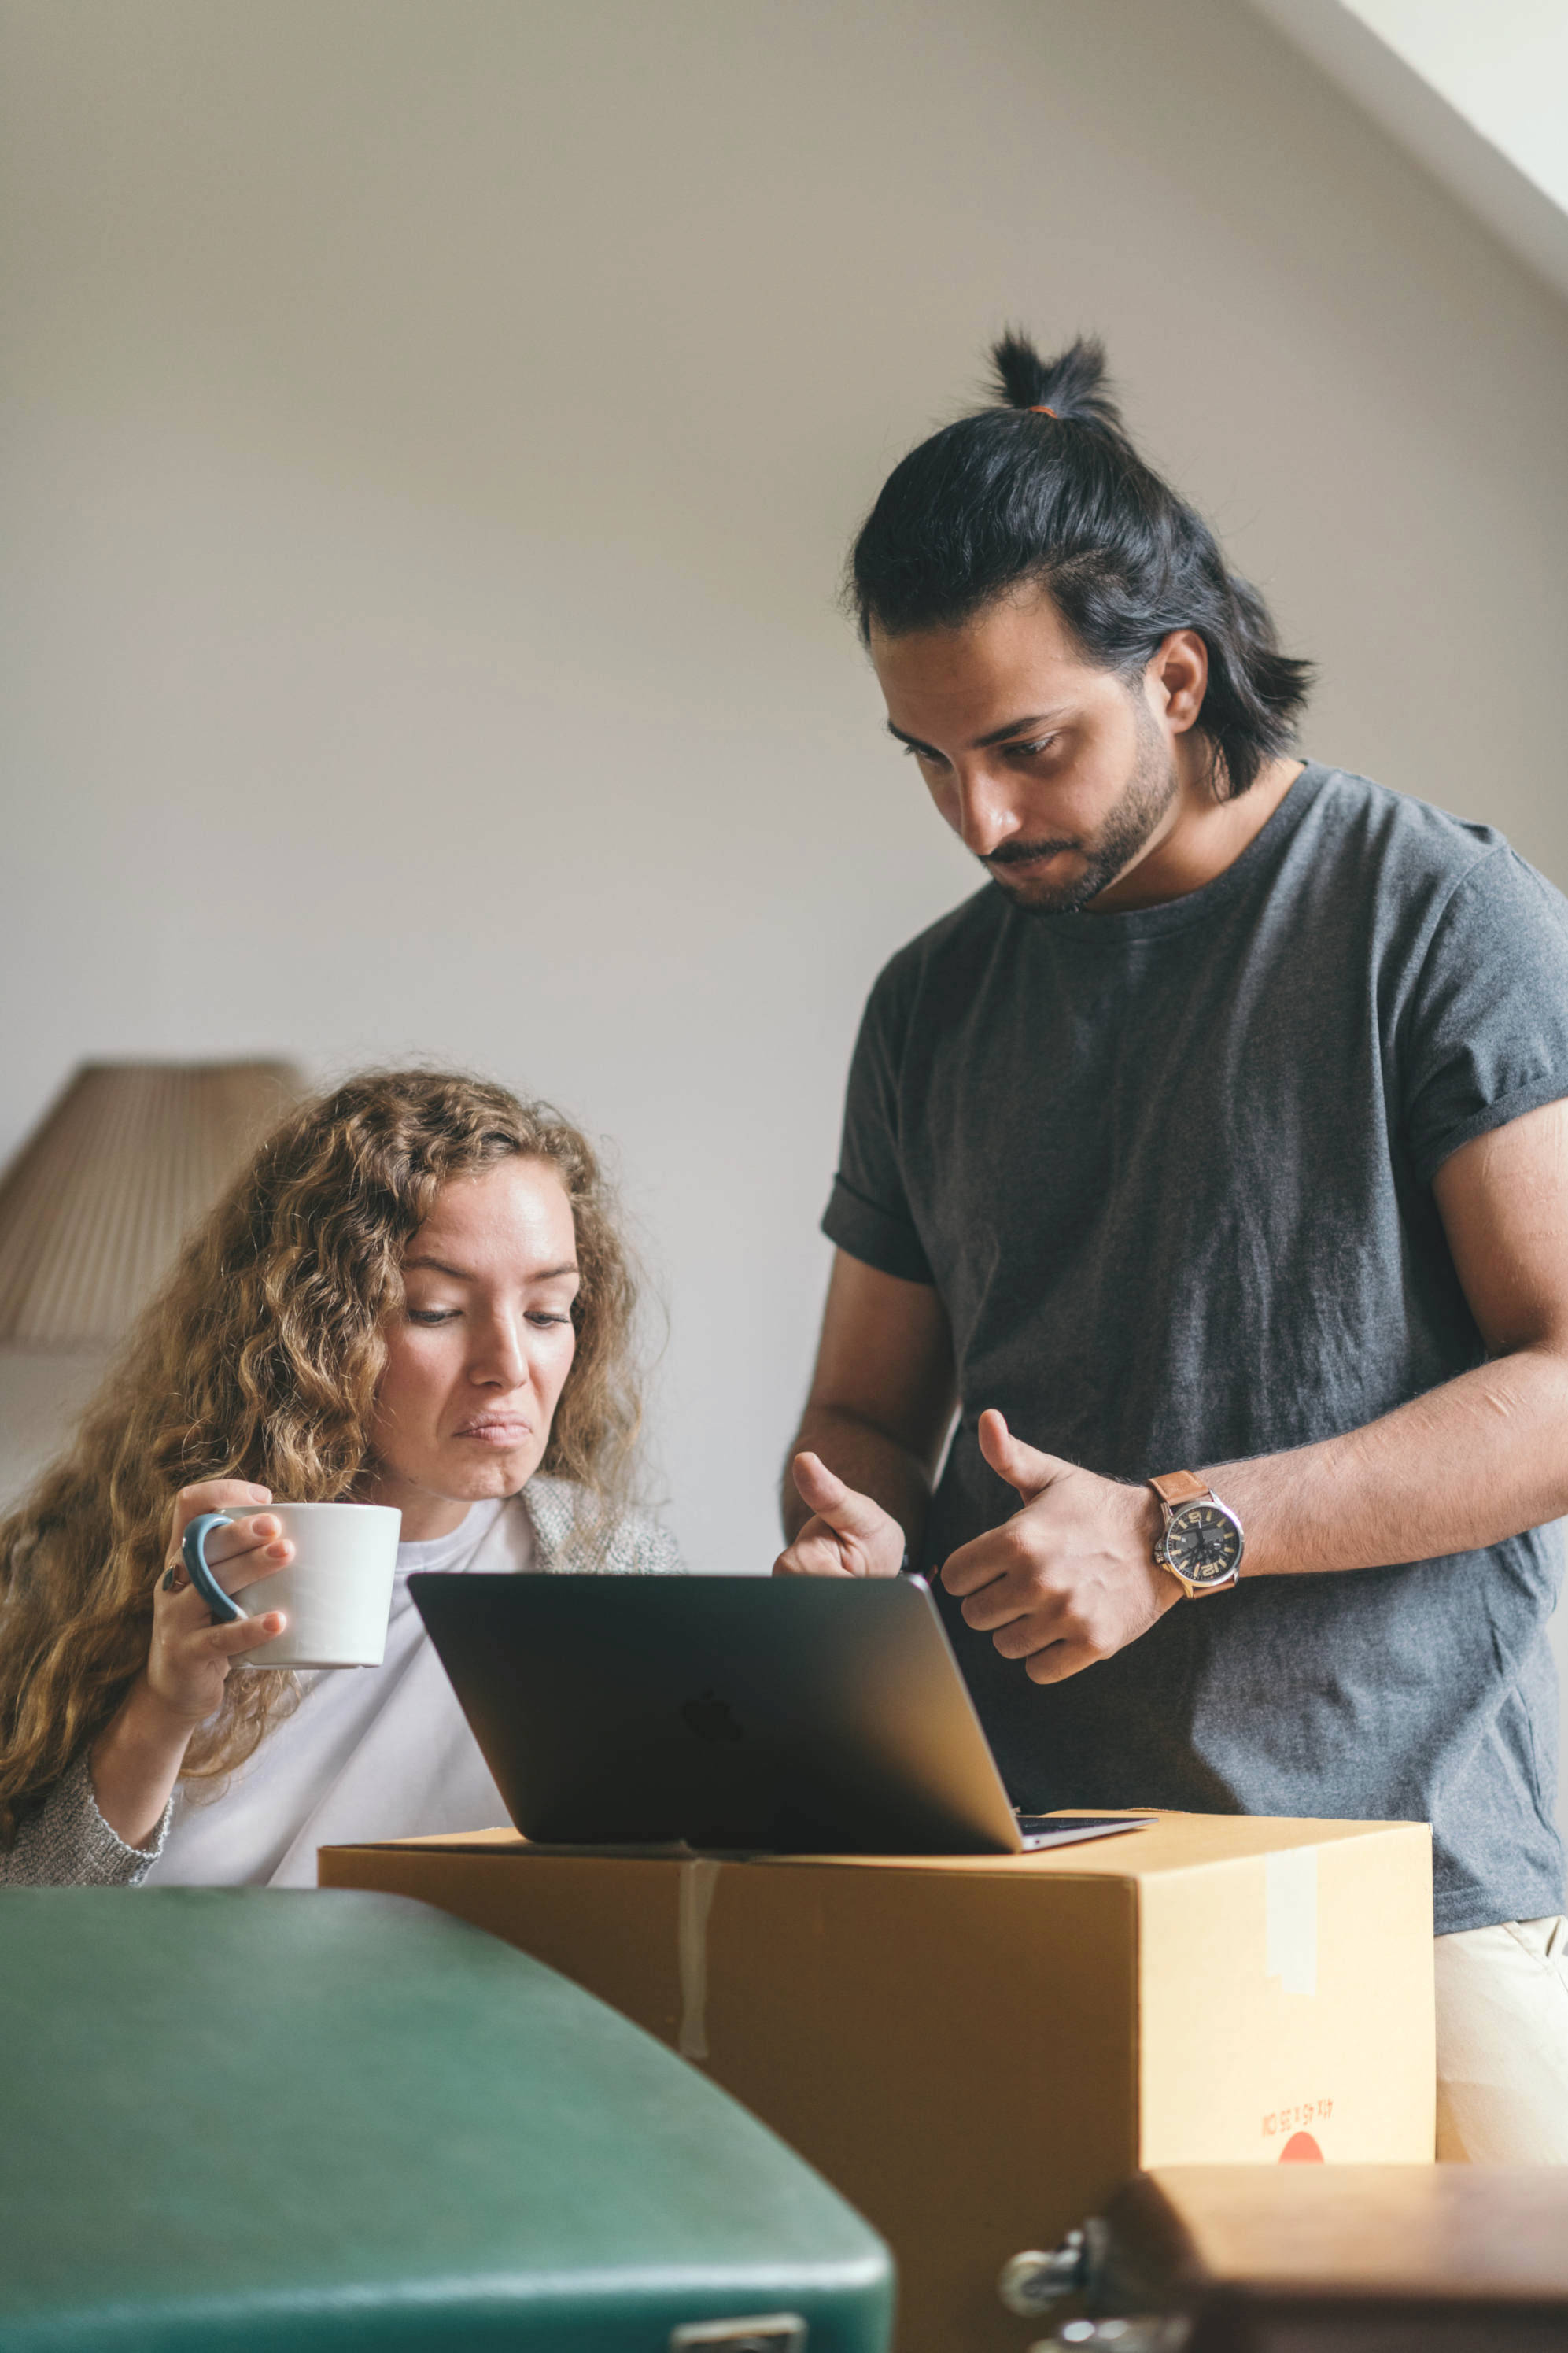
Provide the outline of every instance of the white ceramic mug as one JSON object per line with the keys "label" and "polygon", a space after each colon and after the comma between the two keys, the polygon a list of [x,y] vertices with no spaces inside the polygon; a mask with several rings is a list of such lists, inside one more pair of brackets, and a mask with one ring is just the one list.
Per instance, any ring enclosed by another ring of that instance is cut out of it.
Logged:
{"label": "white ceramic mug", "polygon": [[205,1542],[211,1529],[250,1514],[221,1513],[200,1515],[184,1531],[181,1552],[187,1573],[220,1620],[280,1609],[288,1621],[281,1634],[232,1662],[237,1667],[328,1667],[378,1666],[383,1662],[401,1525],[401,1512],[390,1507],[345,1503],[273,1503],[267,1506],[296,1549],[289,1565],[230,1596],[218,1582],[205,1558]]}

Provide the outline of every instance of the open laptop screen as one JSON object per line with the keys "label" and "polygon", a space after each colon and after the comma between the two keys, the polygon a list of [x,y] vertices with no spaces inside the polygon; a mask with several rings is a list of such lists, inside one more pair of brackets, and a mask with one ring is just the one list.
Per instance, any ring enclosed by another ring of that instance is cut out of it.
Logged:
{"label": "open laptop screen", "polygon": [[[534,1841],[577,1845],[670,1845],[740,1852],[1010,1853],[1025,1843],[928,1588],[919,1577],[879,1580],[444,1575],[413,1576],[410,1590],[517,1827]],[[1029,1845],[1137,1827],[1136,1817],[1052,1819],[1030,1828]]]}

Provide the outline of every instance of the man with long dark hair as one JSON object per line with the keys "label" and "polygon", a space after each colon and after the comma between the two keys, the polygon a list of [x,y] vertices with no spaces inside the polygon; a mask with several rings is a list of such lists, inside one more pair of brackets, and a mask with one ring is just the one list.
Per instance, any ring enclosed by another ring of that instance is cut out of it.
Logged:
{"label": "man with long dark hair", "polygon": [[1051,364],[1013,336],[997,345],[1000,402],[933,435],[894,470],[855,543],[850,594],[897,737],[989,884],[895,956],[873,987],[852,1066],[840,1167],[824,1225],[837,1248],[816,1369],[787,1485],[785,1573],[896,1574],[904,1556],[929,1574],[1016,1802],[1026,1810],[1142,1805],[1284,1815],[1430,1819],[1436,1841],[1441,2155],[1568,2161],[1568,1936],[1555,1808],[1555,1681],[1545,1632],[1561,1572],[1545,1525],[1568,1509],[1568,905],[1492,831],[1291,753],[1309,670],[1279,650],[1268,613],[1194,512],[1139,459],[1107,394],[1100,348],[1081,342]]}

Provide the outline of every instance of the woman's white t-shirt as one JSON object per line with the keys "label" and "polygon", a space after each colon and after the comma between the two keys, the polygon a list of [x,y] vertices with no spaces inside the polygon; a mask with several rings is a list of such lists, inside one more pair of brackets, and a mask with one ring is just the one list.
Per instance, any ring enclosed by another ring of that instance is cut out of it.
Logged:
{"label": "woman's white t-shirt", "polygon": [[527,1573],[536,1567],[535,1535],[521,1497],[474,1504],[456,1532],[430,1542],[400,1544],[384,1661],[380,1670],[315,1670],[301,1672],[302,1696],[296,1712],[268,1736],[219,1796],[205,1800],[182,1785],[163,1848],[142,1884],[316,1886],[319,1846],[504,1826],[510,1818],[407,1591],[412,1571]]}

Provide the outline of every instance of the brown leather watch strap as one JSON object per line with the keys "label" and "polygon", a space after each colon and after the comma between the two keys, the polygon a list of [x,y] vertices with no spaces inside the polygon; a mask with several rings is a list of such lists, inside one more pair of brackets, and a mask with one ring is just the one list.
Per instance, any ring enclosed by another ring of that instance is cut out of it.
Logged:
{"label": "brown leather watch strap", "polygon": [[1189,1471],[1181,1471],[1151,1478],[1148,1482],[1165,1504],[1173,1508],[1209,1496],[1211,1492],[1206,1483]]}

